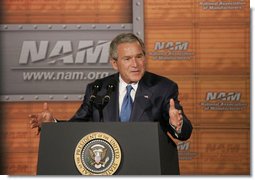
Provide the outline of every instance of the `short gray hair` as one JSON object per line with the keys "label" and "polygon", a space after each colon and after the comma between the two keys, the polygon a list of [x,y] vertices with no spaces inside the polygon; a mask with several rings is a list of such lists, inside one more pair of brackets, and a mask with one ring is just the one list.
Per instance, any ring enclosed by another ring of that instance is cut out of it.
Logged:
{"label": "short gray hair", "polygon": [[118,58],[117,48],[119,44],[126,43],[138,42],[140,45],[142,49],[144,56],[145,54],[145,47],[144,43],[140,38],[136,36],[132,33],[122,33],[120,34],[113,39],[110,45],[109,56],[110,60],[111,59],[117,60]]}

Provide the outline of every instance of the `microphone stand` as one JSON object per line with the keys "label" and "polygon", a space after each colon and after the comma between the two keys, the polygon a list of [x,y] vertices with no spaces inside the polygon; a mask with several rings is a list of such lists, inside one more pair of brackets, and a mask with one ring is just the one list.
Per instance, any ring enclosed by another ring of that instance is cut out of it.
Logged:
{"label": "microphone stand", "polygon": [[[110,95],[114,90],[116,86],[116,82],[117,83],[114,79],[112,79],[107,86],[107,90],[106,95],[102,96],[93,96],[95,97],[91,103],[99,112],[99,122],[104,122],[103,111],[104,107],[109,103],[110,99]],[[98,89],[100,88],[98,87],[100,87],[101,90],[101,86],[97,86],[94,87]]]}

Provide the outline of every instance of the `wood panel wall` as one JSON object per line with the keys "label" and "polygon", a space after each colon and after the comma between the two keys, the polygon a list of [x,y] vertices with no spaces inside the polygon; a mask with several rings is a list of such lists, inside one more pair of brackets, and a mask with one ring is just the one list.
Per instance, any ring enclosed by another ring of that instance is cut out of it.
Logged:
{"label": "wood panel wall", "polygon": [[[193,52],[192,59],[188,60],[154,60],[151,56],[147,55],[148,65],[148,70],[170,78],[178,83],[180,91],[180,99],[186,113],[195,128],[189,141],[183,142],[177,142],[179,153],[181,174],[194,175],[230,175],[234,174],[250,175],[250,19],[249,0],[157,0],[144,0],[145,43],[148,52],[154,52],[155,41],[185,41],[189,42],[188,52]],[[128,0],[115,1],[111,0],[102,1],[98,0],[37,0],[3,0],[1,24],[33,24],[48,23],[52,24],[65,23],[128,23],[132,22],[132,2]],[[43,102],[1,102],[2,129],[0,135],[3,146],[1,153],[4,174],[17,175],[36,175],[36,170],[39,138],[29,126],[28,113],[41,111]],[[205,102],[207,92],[234,92],[242,94],[239,103],[245,104],[243,109],[228,111],[208,111],[200,104]],[[79,106],[81,102],[50,102],[49,105],[55,116],[61,119],[69,119]],[[241,9],[223,10],[207,10],[202,8],[203,2],[223,2],[227,3],[236,2],[242,3]]]}

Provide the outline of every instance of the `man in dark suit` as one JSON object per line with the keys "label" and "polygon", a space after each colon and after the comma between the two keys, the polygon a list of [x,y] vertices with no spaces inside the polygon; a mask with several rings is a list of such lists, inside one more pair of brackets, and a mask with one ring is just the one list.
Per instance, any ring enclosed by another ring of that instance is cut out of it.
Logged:
{"label": "man in dark suit", "polygon": [[[142,121],[159,122],[163,131],[180,140],[187,140],[191,135],[192,131],[192,127],[191,123],[185,115],[183,109],[178,100],[178,87],[176,83],[168,79],[146,71],[145,68],[146,63],[145,54],[145,49],[143,41],[131,33],[126,33],[118,35],[111,43],[109,56],[112,66],[118,73],[114,74],[102,79],[100,79],[88,85],[86,91],[83,102],[75,114],[69,121],[99,121],[103,119],[104,122],[114,121],[129,122]],[[56,121],[48,109],[47,103],[45,103],[41,113],[30,115],[31,128],[40,128],[43,122],[52,122]],[[98,113],[98,109],[102,109],[102,114]],[[101,90],[96,94],[97,88]]]}

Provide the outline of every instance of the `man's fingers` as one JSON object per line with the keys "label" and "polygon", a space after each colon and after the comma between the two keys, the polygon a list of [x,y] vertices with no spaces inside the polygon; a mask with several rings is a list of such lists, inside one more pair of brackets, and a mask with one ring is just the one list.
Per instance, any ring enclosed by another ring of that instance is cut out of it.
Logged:
{"label": "man's fingers", "polygon": [[38,115],[36,114],[29,114],[28,117],[31,118],[37,118]]}
{"label": "man's fingers", "polygon": [[37,118],[31,118],[30,122],[30,126],[32,129],[36,127],[39,127],[39,122]]}
{"label": "man's fingers", "polygon": [[42,128],[38,127],[36,135],[39,135],[41,130],[41,129]]}
{"label": "man's fingers", "polygon": [[182,110],[179,110],[175,108],[175,103],[173,99],[170,99],[170,110],[169,108],[170,123],[173,127],[174,125],[175,130],[178,131],[180,130],[182,126],[183,120]]}
{"label": "man's fingers", "polygon": [[36,119],[31,119],[30,122],[30,124],[34,124],[36,121],[37,123]]}
{"label": "man's fingers", "polygon": [[34,123],[35,124],[31,124],[31,127],[32,129],[38,127],[38,124]]}
{"label": "man's fingers", "polygon": [[40,128],[41,122],[47,115],[46,116],[46,111],[48,111],[48,104],[45,102],[43,105],[43,111],[42,113],[34,114],[29,114],[28,116],[30,119],[30,125],[31,129],[35,128],[39,128],[37,130],[37,134],[36,132],[37,136],[40,132]]}

